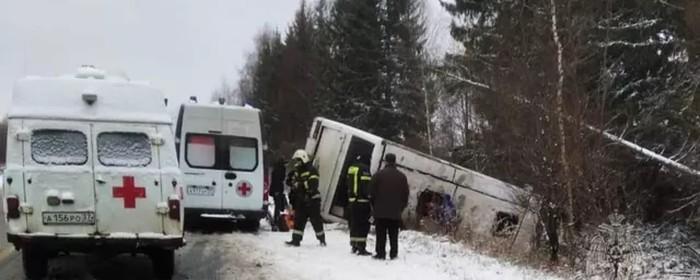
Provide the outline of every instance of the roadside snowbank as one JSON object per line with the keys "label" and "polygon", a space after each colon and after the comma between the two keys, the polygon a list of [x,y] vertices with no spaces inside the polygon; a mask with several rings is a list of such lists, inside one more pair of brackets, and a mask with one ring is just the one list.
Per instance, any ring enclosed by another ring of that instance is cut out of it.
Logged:
{"label": "roadside snowbank", "polygon": [[[535,270],[516,266],[493,258],[480,255],[458,244],[453,243],[444,238],[431,236],[416,231],[404,231],[400,233],[400,244],[399,259],[392,261],[378,261],[371,258],[351,255],[346,226],[333,224],[326,226],[328,247],[320,247],[310,226],[307,229],[301,247],[297,248],[284,246],[283,242],[290,239],[292,233],[285,233],[262,231],[257,234],[231,234],[222,239],[226,242],[241,242],[259,250],[252,252],[231,252],[231,254],[254,254],[254,258],[259,258],[272,265],[272,269],[285,275],[301,276],[301,279],[347,280],[368,279],[475,279],[523,279],[552,280],[560,278]],[[368,250],[374,251],[374,237],[370,235]]]}

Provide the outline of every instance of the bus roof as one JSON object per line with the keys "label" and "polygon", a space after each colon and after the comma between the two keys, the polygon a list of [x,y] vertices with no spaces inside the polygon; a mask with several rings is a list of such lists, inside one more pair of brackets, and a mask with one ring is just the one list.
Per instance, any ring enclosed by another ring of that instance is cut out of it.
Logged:
{"label": "bus roof", "polygon": [[523,189],[519,187],[484,174],[453,163],[432,155],[430,155],[420,151],[395,142],[391,141],[370,133],[339,122],[333,121],[322,117],[318,117],[314,120],[327,124],[331,124],[331,126],[353,134],[365,139],[366,140],[378,143],[383,143],[399,147],[403,149],[433,160],[456,169],[464,171],[480,177],[487,180],[495,180],[501,182],[506,186],[517,191],[522,191]]}

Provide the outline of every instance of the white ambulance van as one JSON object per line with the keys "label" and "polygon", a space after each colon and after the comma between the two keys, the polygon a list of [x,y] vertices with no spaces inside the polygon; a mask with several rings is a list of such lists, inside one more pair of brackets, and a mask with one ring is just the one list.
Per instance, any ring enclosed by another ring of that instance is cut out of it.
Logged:
{"label": "white ambulance van", "polygon": [[94,67],[82,67],[76,75],[50,78],[30,77],[18,81],[15,86],[8,115],[7,162],[3,183],[4,215],[9,227],[7,238],[22,254],[25,274],[30,279],[41,279],[46,276],[48,259],[61,253],[79,252],[112,255],[123,253],[144,253],[153,261],[154,274],[161,279],[170,279],[174,271],[174,251],[184,244],[181,202],[181,173],[178,167],[170,115],[166,111],[164,96],[157,90],[147,85],[109,76]]}
{"label": "white ambulance van", "polygon": [[258,230],[260,218],[266,217],[263,203],[264,191],[263,143],[261,138],[261,114],[259,110],[250,107],[188,103],[181,106],[177,122],[176,135],[177,148],[179,153],[180,167],[184,175],[185,185],[184,211],[188,221],[194,223],[201,218],[213,219],[234,220],[242,225],[247,229]]}

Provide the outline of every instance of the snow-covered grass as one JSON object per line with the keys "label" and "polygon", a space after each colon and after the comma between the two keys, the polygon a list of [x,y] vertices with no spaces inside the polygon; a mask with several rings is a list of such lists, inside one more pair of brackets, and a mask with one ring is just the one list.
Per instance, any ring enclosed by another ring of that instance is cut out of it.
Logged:
{"label": "snow-covered grass", "polygon": [[[700,238],[691,228],[682,225],[668,224],[655,225],[651,224],[635,224],[629,225],[629,231],[622,236],[621,243],[623,247],[622,262],[620,271],[629,272],[631,279],[700,279]],[[593,246],[586,253],[588,258],[585,263],[581,263],[576,274],[576,279],[608,279],[612,273],[610,258],[607,254],[611,248],[612,239],[597,239],[603,242],[601,247]],[[596,250],[603,253],[596,255]],[[586,238],[591,238],[594,234]]]}
{"label": "snow-covered grass", "polygon": [[[560,278],[540,271],[511,264],[494,258],[481,255],[460,244],[449,241],[447,238],[427,235],[416,231],[402,231],[399,235],[400,250],[398,259],[381,261],[365,256],[357,256],[350,253],[349,241],[346,226],[337,224],[326,225],[327,247],[320,247],[312,229],[308,226],[301,247],[288,247],[283,243],[291,238],[291,233],[271,232],[263,229],[257,234],[231,234],[223,238],[226,242],[240,242],[251,245],[255,252],[245,252],[272,265],[276,272],[283,272],[287,275],[294,275],[296,279],[352,280],[363,279],[479,279],[534,279],[543,280]],[[370,235],[368,250],[374,251],[374,236]]]}

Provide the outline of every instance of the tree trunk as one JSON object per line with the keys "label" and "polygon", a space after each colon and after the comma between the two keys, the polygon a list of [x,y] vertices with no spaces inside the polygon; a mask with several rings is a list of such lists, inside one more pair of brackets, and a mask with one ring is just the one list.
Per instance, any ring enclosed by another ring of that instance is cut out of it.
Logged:
{"label": "tree trunk", "polygon": [[688,29],[687,32],[688,32],[687,37],[689,45],[688,46],[688,52],[691,63],[700,61],[700,17],[697,16],[700,15],[700,1],[694,0],[686,0],[682,3],[684,10],[684,18],[685,24]]}
{"label": "tree trunk", "polygon": [[563,64],[563,46],[560,39],[557,23],[558,15],[555,0],[550,0],[551,10],[551,28],[553,39],[556,49],[558,79],[556,89],[556,99],[557,125],[560,148],[559,153],[563,171],[561,181],[567,195],[567,211],[566,215],[567,219],[566,230],[570,244],[573,240],[573,227],[575,219],[573,208],[573,195],[570,174],[570,164],[567,156],[566,139],[566,134],[564,124],[564,117],[565,113],[563,91],[565,74]]}
{"label": "tree trunk", "polygon": [[429,97],[428,92],[426,86],[425,69],[425,65],[422,68],[422,76],[424,77],[422,80],[422,90],[424,95],[425,115],[425,119],[427,138],[427,143],[429,154],[433,156],[432,136],[431,125],[431,118],[429,104]]}

